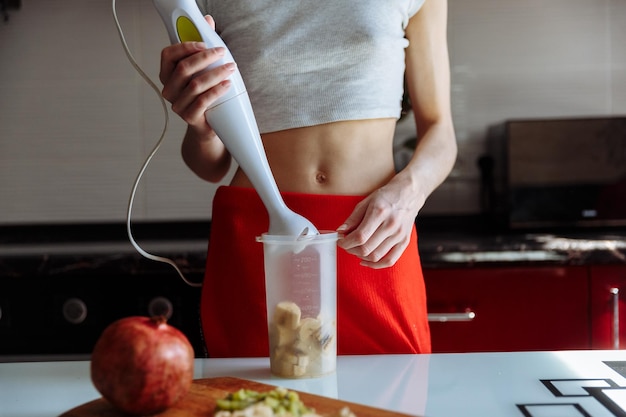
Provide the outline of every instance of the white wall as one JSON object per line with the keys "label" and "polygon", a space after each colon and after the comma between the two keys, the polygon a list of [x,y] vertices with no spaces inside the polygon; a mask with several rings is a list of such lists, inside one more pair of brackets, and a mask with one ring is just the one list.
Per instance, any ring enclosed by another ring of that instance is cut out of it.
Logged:
{"label": "white wall", "polygon": [[[133,182],[143,162],[159,138],[164,121],[164,115],[157,95],[137,73],[126,58],[114,24],[110,0],[24,0],[22,10],[11,13],[9,23],[0,27],[0,223],[11,223],[121,220],[125,218],[126,207]],[[211,196],[215,188],[196,178],[182,163],[179,148],[184,126],[172,112],[169,132],[140,185],[133,216],[135,220],[200,219],[209,217]],[[118,15],[131,50],[140,65],[158,85],[158,68],[160,49],[169,42],[164,28],[150,0],[118,0]]]}
{"label": "white wall", "polygon": [[[119,41],[112,16],[110,0],[23,0],[23,9],[11,13],[10,22],[0,25],[0,224],[81,221],[123,221],[129,193],[138,170],[159,137],[164,120],[159,99],[128,62]],[[429,201],[422,213],[473,213],[478,211],[478,172],[475,159],[483,152],[487,126],[512,118],[605,115],[626,114],[626,28],[626,2],[619,0],[449,0],[449,40],[451,56],[453,109],[459,145],[459,159],[451,176]],[[181,162],[179,147],[184,125],[172,114],[170,131],[141,184],[133,216],[135,220],[195,220],[210,218],[210,200],[216,188],[194,177]],[[159,52],[168,39],[150,0],[117,0],[120,20],[133,54],[151,78],[157,80]],[[398,143],[413,135],[410,123],[399,126]]]}

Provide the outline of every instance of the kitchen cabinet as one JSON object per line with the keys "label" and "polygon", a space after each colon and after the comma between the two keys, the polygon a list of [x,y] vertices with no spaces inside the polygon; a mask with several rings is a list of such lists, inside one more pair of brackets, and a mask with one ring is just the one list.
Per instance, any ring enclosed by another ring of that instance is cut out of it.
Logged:
{"label": "kitchen cabinet", "polygon": [[425,269],[424,274],[427,291],[432,344],[434,353],[453,352],[503,351],[588,349],[590,345],[588,268],[581,266],[552,266],[548,267],[515,267],[439,269]]}
{"label": "kitchen cabinet", "polygon": [[590,266],[591,286],[590,285],[591,306],[592,349],[618,349],[626,347],[626,265]]}

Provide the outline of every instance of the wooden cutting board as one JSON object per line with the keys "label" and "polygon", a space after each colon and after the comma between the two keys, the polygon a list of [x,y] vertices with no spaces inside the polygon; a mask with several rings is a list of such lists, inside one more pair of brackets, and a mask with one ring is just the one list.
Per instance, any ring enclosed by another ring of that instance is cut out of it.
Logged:
{"label": "wooden cutting board", "polygon": [[[199,379],[194,381],[188,394],[173,407],[153,416],[156,417],[211,417],[215,410],[217,399],[226,397],[229,393],[234,392],[242,388],[258,391],[267,391],[275,388],[274,386],[232,377],[219,377],[217,378]],[[306,393],[298,392],[305,405],[315,409],[318,414],[327,415],[335,413],[346,405],[358,417],[408,417],[409,415],[370,407]],[[105,400],[101,398],[81,405],[61,415],[60,417],[127,417],[127,415],[116,410]]]}

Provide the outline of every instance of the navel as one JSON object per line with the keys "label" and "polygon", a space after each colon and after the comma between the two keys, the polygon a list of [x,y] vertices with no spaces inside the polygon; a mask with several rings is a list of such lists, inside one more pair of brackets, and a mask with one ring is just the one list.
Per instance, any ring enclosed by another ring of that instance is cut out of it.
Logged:
{"label": "navel", "polygon": [[328,181],[327,174],[321,171],[318,171],[315,177],[315,180],[317,184],[326,184]]}

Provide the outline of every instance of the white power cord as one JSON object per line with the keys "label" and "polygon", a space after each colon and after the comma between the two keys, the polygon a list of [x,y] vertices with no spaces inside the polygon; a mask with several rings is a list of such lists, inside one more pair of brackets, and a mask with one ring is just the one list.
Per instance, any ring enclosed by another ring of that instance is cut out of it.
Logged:
{"label": "white power cord", "polygon": [[145,171],[153,158],[159,149],[163,141],[169,126],[169,115],[167,105],[161,94],[160,89],[140,67],[137,63],[130,51],[117,16],[116,5],[116,0],[112,0],[112,11],[118,33],[124,50],[131,64],[156,93],[161,103],[164,115],[164,126],[160,137],[156,144],[143,164],[133,184],[127,208],[127,215],[126,224],[127,232],[130,242],[139,253],[146,258],[155,261],[169,264],[174,268],[184,282],[193,287],[201,287],[202,283],[195,283],[188,280],[173,260],[168,258],[154,255],[147,252],[137,243],[133,236],[131,224],[132,210],[137,189],[140,181]]}

